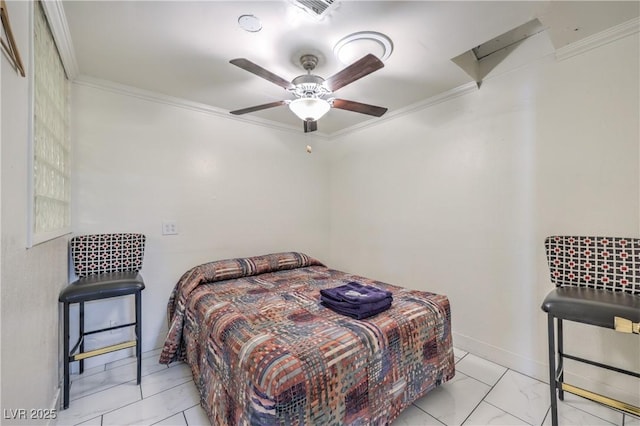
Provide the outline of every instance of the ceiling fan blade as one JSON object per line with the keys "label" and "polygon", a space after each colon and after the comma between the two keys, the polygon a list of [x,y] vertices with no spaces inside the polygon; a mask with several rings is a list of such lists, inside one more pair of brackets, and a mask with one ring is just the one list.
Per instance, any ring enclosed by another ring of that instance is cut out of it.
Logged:
{"label": "ceiling fan blade", "polygon": [[333,107],[335,108],[357,112],[374,116],[379,117],[385,114],[387,110],[387,108],[372,105],[341,99],[333,99]]}
{"label": "ceiling fan blade", "polygon": [[232,111],[230,111],[231,114],[236,115],[240,115],[257,111],[283,105],[287,103],[287,101],[281,100],[283,101],[278,101],[260,105]]}
{"label": "ceiling fan blade", "polygon": [[327,86],[331,91],[335,91],[385,66],[383,62],[378,59],[374,54],[367,54],[362,58],[325,80]]}
{"label": "ceiling fan blade", "polygon": [[317,121],[313,120],[305,120],[303,121],[304,125],[304,131],[305,133],[312,132],[317,130]]}
{"label": "ceiling fan blade", "polygon": [[292,83],[273,73],[250,61],[244,58],[237,58],[229,61],[230,63],[267,80],[286,89],[291,89],[295,87]]}

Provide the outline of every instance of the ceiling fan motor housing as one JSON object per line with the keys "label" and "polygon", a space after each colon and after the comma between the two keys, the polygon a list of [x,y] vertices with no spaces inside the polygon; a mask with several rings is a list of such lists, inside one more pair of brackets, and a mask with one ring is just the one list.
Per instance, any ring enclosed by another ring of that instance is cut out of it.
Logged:
{"label": "ceiling fan motor housing", "polygon": [[292,80],[292,83],[295,87],[291,90],[296,97],[303,98],[319,98],[331,92],[324,85],[325,80],[321,77],[310,73],[316,66],[318,62],[317,56],[310,54],[305,54],[300,57],[300,63],[307,72],[307,74],[298,76]]}
{"label": "ceiling fan motor housing", "polygon": [[324,84],[324,79],[316,75],[310,74],[301,75],[292,80],[292,84],[296,87],[291,91],[298,97],[321,97],[329,93]]}

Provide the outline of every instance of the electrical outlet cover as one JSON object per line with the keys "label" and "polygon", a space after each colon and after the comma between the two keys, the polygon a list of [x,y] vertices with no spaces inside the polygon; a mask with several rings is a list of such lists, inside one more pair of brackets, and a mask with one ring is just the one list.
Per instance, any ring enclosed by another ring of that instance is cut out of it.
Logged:
{"label": "electrical outlet cover", "polygon": [[176,221],[163,221],[162,224],[162,235],[174,235],[178,234],[177,224]]}

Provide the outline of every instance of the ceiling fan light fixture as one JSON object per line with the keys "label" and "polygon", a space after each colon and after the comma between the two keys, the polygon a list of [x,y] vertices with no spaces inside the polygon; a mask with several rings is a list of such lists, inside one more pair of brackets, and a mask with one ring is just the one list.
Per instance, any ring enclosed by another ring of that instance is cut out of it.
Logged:
{"label": "ceiling fan light fixture", "polygon": [[316,121],[326,114],[331,108],[329,102],[323,99],[312,97],[300,98],[294,100],[289,103],[289,107],[292,112],[301,119],[305,121]]}

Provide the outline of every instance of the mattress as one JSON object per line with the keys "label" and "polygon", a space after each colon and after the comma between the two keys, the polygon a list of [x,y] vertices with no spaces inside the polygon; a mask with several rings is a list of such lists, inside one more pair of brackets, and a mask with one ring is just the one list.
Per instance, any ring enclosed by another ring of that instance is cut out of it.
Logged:
{"label": "mattress", "polygon": [[[169,331],[160,358],[161,364],[182,360],[189,364],[205,410],[213,425],[282,425],[305,424],[340,425],[374,425],[390,423],[412,402],[453,377],[455,371],[452,345],[450,306],[446,296],[408,289],[328,268],[320,262],[302,253],[279,253],[268,255],[211,262],[194,267],[184,274],[174,288],[168,303]],[[320,303],[319,290],[339,286],[353,281],[387,290],[394,296],[391,309],[362,320],[356,320],[335,312]]]}

